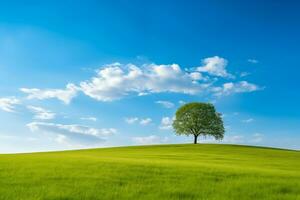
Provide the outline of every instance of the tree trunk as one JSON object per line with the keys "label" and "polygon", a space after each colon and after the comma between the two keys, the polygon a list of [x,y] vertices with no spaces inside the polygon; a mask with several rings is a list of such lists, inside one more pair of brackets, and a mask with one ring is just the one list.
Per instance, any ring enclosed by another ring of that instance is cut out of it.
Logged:
{"label": "tree trunk", "polygon": [[197,144],[197,141],[198,135],[194,135],[194,144]]}

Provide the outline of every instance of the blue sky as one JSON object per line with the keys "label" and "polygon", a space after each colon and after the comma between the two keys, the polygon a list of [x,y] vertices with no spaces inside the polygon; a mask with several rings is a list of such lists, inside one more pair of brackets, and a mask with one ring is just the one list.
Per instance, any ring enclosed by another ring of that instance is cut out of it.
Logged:
{"label": "blue sky", "polygon": [[[300,149],[300,96],[299,92],[300,54],[300,22],[299,3],[292,1],[274,1],[144,1],[30,1],[25,3],[20,1],[0,2],[0,152],[23,152],[128,145],[167,143],[184,143],[192,141],[192,138],[174,135],[170,126],[176,109],[183,103],[192,101],[213,102],[219,112],[223,113],[226,131],[223,143],[262,145],[296,149]],[[205,142],[214,142],[209,138],[201,139]]]}

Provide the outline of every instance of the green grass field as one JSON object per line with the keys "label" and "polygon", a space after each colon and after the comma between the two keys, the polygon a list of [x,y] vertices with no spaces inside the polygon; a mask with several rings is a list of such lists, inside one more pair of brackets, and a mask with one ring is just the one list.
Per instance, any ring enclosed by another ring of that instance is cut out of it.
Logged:
{"label": "green grass field", "polygon": [[235,200],[247,200],[272,199],[283,200],[287,199],[294,200],[300,200],[300,151],[294,151],[244,146],[203,144],[198,145],[165,145],[111,148],[99,149],[44,153],[0,155],[0,199],[12,200],[29,199],[61,200],[82,199],[98,200],[115,199],[147,199],[151,200],[158,199],[207,199],[218,200],[222,199]]}

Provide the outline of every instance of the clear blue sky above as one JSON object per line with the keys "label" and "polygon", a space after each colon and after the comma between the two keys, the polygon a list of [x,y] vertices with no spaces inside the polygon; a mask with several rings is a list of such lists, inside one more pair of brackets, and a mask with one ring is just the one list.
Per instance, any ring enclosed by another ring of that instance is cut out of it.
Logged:
{"label": "clear blue sky above", "polygon": [[[262,145],[296,149],[300,149],[300,95],[299,91],[300,55],[300,3],[294,1],[132,1],[10,1],[0,2],[0,152],[23,152],[126,145],[168,143],[184,143],[192,141],[192,138],[174,135],[170,125],[176,109],[185,102],[197,101],[214,103],[218,111],[223,114],[226,130],[224,143]],[[202,142],[216,142],[209,138],[202,138]]]}

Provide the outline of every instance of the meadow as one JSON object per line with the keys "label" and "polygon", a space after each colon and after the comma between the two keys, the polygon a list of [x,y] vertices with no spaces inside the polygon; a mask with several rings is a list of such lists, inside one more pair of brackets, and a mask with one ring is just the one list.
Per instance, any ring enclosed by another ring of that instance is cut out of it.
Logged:
{"label": "meadow", "polygon": [[188,199],[211,200],[252,200],[256,199],[289,200],[300,200],[300,152],[298,151],[247,146],[212,144],[161,145],[124,147],[69,151],[40,153],[14,154],[0,155],[0,200],[71,200],[88,199],[92,200],[141,199],[170,199],[175,200]]}

